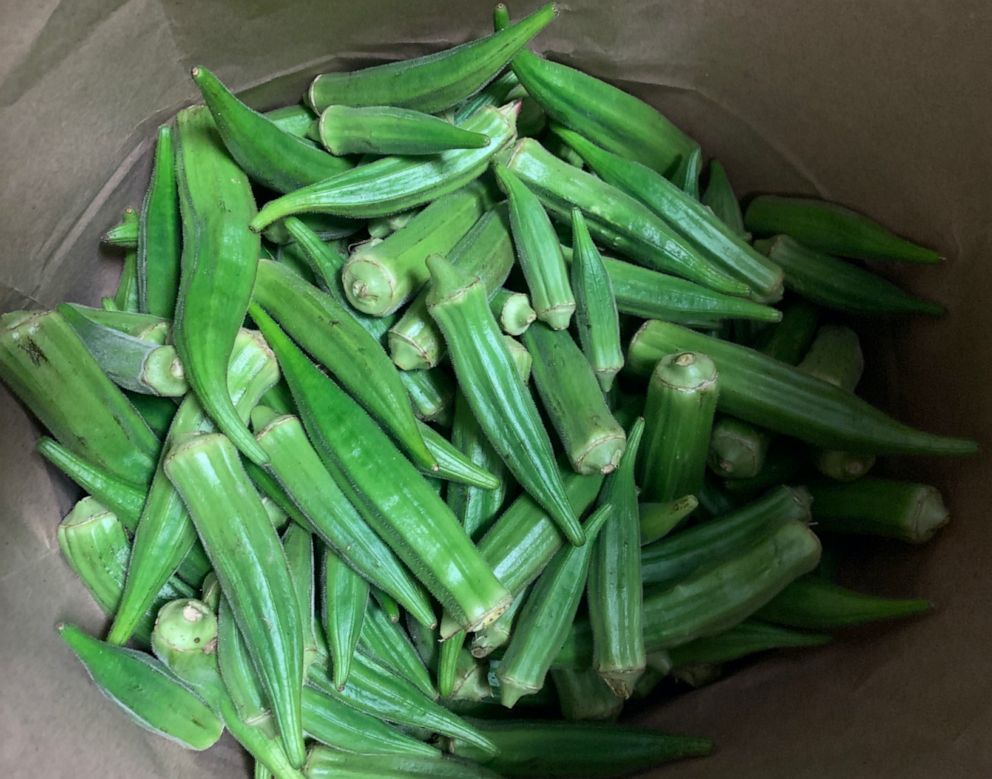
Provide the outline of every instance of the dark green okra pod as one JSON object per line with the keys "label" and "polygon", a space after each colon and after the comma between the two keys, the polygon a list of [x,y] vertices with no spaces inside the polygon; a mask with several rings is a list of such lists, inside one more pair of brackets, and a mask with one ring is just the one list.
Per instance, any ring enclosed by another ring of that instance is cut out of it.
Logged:
{"label": "dark green okra pod", "polygon": [[136,264],[138,304],[141,311],[168,318],[173,317],[179,284],[181,256],[181,225],[172,131],[168,125],[159,128],[151,177],[140,214]]}
{"label": "dark green okra pod", "polygon": [[708,637],[700,638],[672,649],[668,653],[673,667],[682,668],[704,664],[719,664],[729,662],[759,652],[780,648],[810,647],[824,645],[832,639],[828,634],[803,632],[766,623],[753,619],[748,619],[727,631]]}
{"label": "dark green okra pod", "polygon": [[483,148],[490,142],[488,136],[457,127],[441,118],[413,110],[386,106],[373,106],[353,107],[339,104],[330,106],[322,112],[319,122],[319,134],[321,142],[333,155],[359,154],[394,155],[434,155],[450,149]]}
{"label": "dark green okra pod", "polygon": [[710,209],[715,216],[739,238],[747,240],[749,235],[744,226],[743,216],[739,201],[734,192],[724,167],[718,160],[712,159],[709,165],[708,181],[701,198],[702,204]]}
{"label": "dark green okra pod", "polygon": [[563,718],[570,721],[591,720],[614,720],[621,712],[624,702],[624,697],[619,697],[610,687],[599,673],[592,669],[581,670],[563,669],[555,669],[550,672],[558,698],[560,710]]}
{"label": "dark green okra pod", "polygon": [[394,779],[499,779],[498,775],[481,765],[449,757],[413,755],[355,755],[335,749],[316,747],[310,751],[305,769],[308,779],[380,779],[385,776]]}
{"label": "dark green okra pod", "polygon": [[339,557],[329,550],[325,550],[322,573],[323,624],[330,654],[333,682],[338,689],[343,689],[346,685],[362,629],[369,600],[369,583],[343,563]]}

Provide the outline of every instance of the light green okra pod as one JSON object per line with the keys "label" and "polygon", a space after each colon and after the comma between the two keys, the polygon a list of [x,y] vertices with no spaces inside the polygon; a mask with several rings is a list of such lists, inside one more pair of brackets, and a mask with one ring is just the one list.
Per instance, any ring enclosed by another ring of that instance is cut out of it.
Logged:
{"label": "light green okra pod", "polygon": [[439,368],[404,371],[399,372],[400,380],[407,392],[417,417],[423,421],[445,426],[450,422],[455,391],[454,383],[446,371]]}
{"label": "light green okra pod", "polygon": [[139,310],[163,317],[172,318],[179,286],[181,255],[181,226],[172,131],[169,126],[163,125],[158,130],[153,169],[140,214],[140,229],[138,235],[136,264],[137,290]]}
{"label": "light green okra pod", "polygon": [[339,690],[344,688],[348,680],[354,655],[361,635],[369,598],[369,583],[343,563],[339,557],[330,550],[325,550],[322,573],[322,584],[323,624],[331,660],[333,682]]}
{"label": "light green okra pod", "polygon": [[495,293],[490,301],[491,309],[503,332],[511,336],[521,336],[536,318],[536,313],[530,304],[529,298],[526,294],[515,292],[502,288]]}
{"label": "light green okra pod", "polygon": [[[137,253],[136,248],[128,248],[125,252],[124,260],[117,287],[111,299],[115,308],[122,311],[133,312],[139,312],[137,268]],[[136,211],[130,207],[125,210],[121,223],[139,223],[139,217]],[[138,229],[138,239],[140,243],[140,223]]]}
{"label": "light green okra pod", "polygon": [[136,250],[138,243],[139,222],[133,219],[130,214],[134,209],[127,209],[121,221],[103,233],[100,240],[106,246],[128,250]]}
{"label": "light green okra pod", "polygon": [[284,131],[299,138],[306,138],[317,116],[303,102],[298,104],[282,107],[268,111],[263,114],[268,120]]}
{"label": "light green okra pod", "polygon": [[425,441],[438,463],[440,470],[424,474],[435,478],[488,490],[496,489],[501,482],[498,477],[475,463],[443,436],[428,425],[421,423],[421,428]]}
{"label": "light green okra pod", "polygon": [[330,106],[322,112],[319,122],[319,134],[321,142],[333,155],[362,154],[391,155],[434,155],[450,149],[483,148],[490,142],[488,136],[457,127],[441,118],[409,109],[380,106],[352,107],[338,104]]}
{"label": "light green okra pod", "polygon": [[428,671],[406,633],[398,624],[392,622],[384,610],[370,600],[366,607],[358,648],[386,667],[413,683],[421,692],[431,698],[436,698],[437,694]]}

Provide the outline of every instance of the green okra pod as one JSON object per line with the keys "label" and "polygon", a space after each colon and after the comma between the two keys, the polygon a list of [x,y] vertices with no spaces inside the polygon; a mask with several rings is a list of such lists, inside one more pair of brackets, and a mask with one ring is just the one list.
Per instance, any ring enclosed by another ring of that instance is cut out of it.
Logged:
{"label": "green okra pod", "polygon": [[569,333],[556,331],[538,322],[523,335],[524,344],[533,359],[533,376],[544,408],[557,432],[572,467],[579,473],[609,473],[616,469],[626,445],[625,433],[608,408],[600,386],[589,364]]}
{"label": "green okra pod", "polygon": [[686,495],[664,503],[645,503],[639,504],[638,509],[640,536],[640,545],[647,545],[667,535],[685,518],[691,514],[699,505],[699,501],[695,495]]}
{"label": "green okra pod", "polygon": [[783,290],[783,274],[781,269],[751,246],[710,212],[703,204],[651,168],[608,151],[582,135],[560,127],[557,132],[581,155],[594,173],[638,200],[667,222],[680,235],[720,268],[748,285],[761,302],[780,300]]}
{"label": "green okra pod", "polygon": [[485,490],[496,489],[500,484],[500,479],[495,475],[473,461],[444,437],[428,425],[421,423],[421,429],[425,442],[438,463],[439,470],[424,475]]}
{"label": "green okra pod", "polygon": [[558,239],[547,214],[536,195],[505,166],[497,163],[494,167],[496,178],[502,190],[507,194],[511,228],[517,257],[526,282],[537,318],[558,331],[567,328],[575,308],[575,302]]}
{"label": "green okra pod", "polygon": [[450,757],[411,755],[356,755],[334,749],[315,747],[310,752],[306,766],[307,779],[379,779],[384,776],[393,779],[499,779],[498,775],[481,765]]}
{"label": "green okra pod", "polygon": [[176,403],[172,399],[136,393],[127,393],[128,399],[160,440],[164,438],[167,433],[177,409]]}
{"label": "green okra pod", "polygon": [[[182,498],[226,596],[267,695],[286,752],[292,762],[302,764],[304,753],[299,694],[303,683],[303,628],[288,566],[278,537],[230,441],[221,434],[198,434],[177,443],[165,459],[164,470]],[[241,521],[229,522],[232,515]]]}
{"label": "green okra pod", "polygon": [[331,105],[388,105],[435,113],[455,105],[476,93],[492,80],[517,53],[556,16],[555,5],[549,4],[506,30],[459,46],[419,58],[381,65],[348,73],[331,73],[318,76],[311,85],[307,95],[307,101],[316,111],[322,111]]}
{"label": "green okra pod", "polygon": [[615,720],[623,709],[624,698],[617,695],[597,672],[591,669],[585,670],[557,669],[550,671],[559,702],[560,710],[563,718],[570,721],[593,720]]}
{"label": "green okra pod", "polygon": [[612,515],[601,530],[591,557],[588,576],[587,599],[594,638],[594,669],[621,701],[630,697],[633,687],[645,666],[642,620],[641,540],[634,467],[644,427],[644,418],[639,418],[631,427],[626,449],[616,472],[607,477],[599,501],[601,505],[612,507]]}
{"label": "green okra pod", "polygon": [[264,116],[271,122],[284,131],[299,138],[306,138],[313,124],[318,117],[303,103],[283,107],[264,112]]}
{"label": "green okra pod", "polygon": [[648,267],[682,276],[719,292],[745,296],[750,288],[718,267],[646,206],[614,186],[555,157],[533,139],[523,139],[515,145],[506,164],[539,199],[544,206],[560,221],[570,220],[572,208],[579,208],[585,217],[590,231],[602,244],[615,249]]}
{"label": "green okra pod", "polygon": [[832,639],[828,634],[803,632],[762,622],[755,619],[748,619],[725,632],[695,640],[669,650],[671,664],[676,668],[683,668],[705,664],[717,664],[729,662],[755,653],[780,648],[790,648],[822,646]]}
{"label": "green okra pod", "polygon": [[523,293],[514,292],[502,288],[490,299],[490,304],[493,314],[504,333],[513,336],[521,336],[536,318],[536,311],[531,307],[529,297]]}
{"label": "green okra pod", "polygon": [[282,535],[282,542],[300,609],[300,616],[303,627],[304,643],[304,675],[312,663],[326,654],[324,636],[316,608],[316,575],[314,555],[313,533],[294,522],[287,525]]}
{"label": "green okra pod", "polygon": [[405,387],[416,416],[421,420],[444,426],[450,421],[455,390],[454,383],[446,372],[439,368],[431,369],[405,370],[399,373],[400,382]]}
{"label": "green okra pod", "polygon": [[686,494],[697,494],[702,484],[709,447],[709,440],[720,387],[716,366],[705,353],[685,351],[665,355],[653,369],[648,389],[645,411],[645,443],[640,464],[640,480],[645,500],[666,502]]}
{"label": "green okra pod", "polygon": [[398,624],[392,622],[384,610],[371,601],[367,604],[358,645],[359,650],[414,684],[423,694],[436,699],[437,694],[428,671],[406,633]]}
{"label": "green okra pod", "polygon": [[[103,372],[74,330],[58,312],[10,312],[0,317],[0,378],[66,449],[112,475],[136,485],[148,484],[161,443],[128,400]],[[72,387],[71,397],[64,394],[67,387]]]}
{"label": "green okra pod", "polygon": [[571,214],[573,249],[571,261],[571,281],[576,303],[576,320],[579,339],[583,351],[603,391],[609,391],[616,375],[623,366],[623,359],[617,303],[610,275],[590,235],[582,213],[579,209],[573,209]]}
{"label": "green okra pod", "polygon": [[863,259],[885,259],[927,263],[939,262],[941,258],[937,252],[898,237],[871,219],[841,205],[813,198],[762,195],[753,199],[748,206],[744,219],[747,229],[759,236],[783,233],[788,235],[815,251]]}
{"label": "green okra pod", "polygon": [[217,624],[217,641],[216,652],[218,669],[226,691],[235,707],[242,722],[249,726],[261,724],[270,714],[265,696],[250,657],[244,640],[241,635],[227,598],[221,596],[218,603]]}
{"label": "green okra pod", "polygon": [[465,100],[455,111],[455,121],[461,120],[475,113],[483,108],[502,105],[507,102],[511,93],[518,85],[519,81],[512,70],[506,70],[481,90]]}
{"label": "green okra pod", "polygon": [[525,587],[515,596],[513,601],[506,611],[493,623],[474,635],[470,648],[470,652],[473,657],[480,659],[486,658],[509,641],[516,616],[529,594],[529,589]]}
{"label": "green okra pod", "polygon": [[547,510],[572,543],[582,544],[583,533],[566,497],[554,459],[550,440],[543,426],[531,395],[517,374],[489,306],[485,289],[478,278],[470,281],[443,257],[436,255],[427,260],[432,276],[432,288],[428,298],[428,310],[443,333],[462,392],[494,448],[523,487]]}
{"label": "green okra pod", "polygon": [[751,478],[759,474],[766,459],[771,439],[767,433],[745,422],[730,416],[722,416],[714,423],[709,444],[708,463],[713,472],[721,476],[734,479]]}
{"label": "green okra pod", "polygon": [[542,573],[521,609],[516,627],[497,673],[501,686],[501,703],[511,709],[520,697],[535,692],[543,687],[545,677],[555,656],[561,648],[576,613],[585,585],[590,561],[598,533],[613,511],[612,505],[604,504],[592,514],[585,524],[586,543],[581,546],[568,546],[560,550]]}
{"label": "green okra pod", "polygon": [[744,226],[743,215],[740,205],[724,167],[718,160],[714,159],[710,161],[707,184],[700,199],[703,205],[709,208],[717,219],[721,221],[733,234],[742,239],[746,240],[750,237]]}
{"label": "green okra pod", "polygon": [[239,416],[229,395],[226,380],[228,364],[251,297],[260,246],[259,237],[244,228],[257,210],[247,177],[226,153],[209,111],[203,106],[185,109],[177,115],[177,173],[183,229],[182,269],[173,330],[174,342],[191,389],[211,419],[249,459],[264,465],[265,456]]}
{"label": "green okra pod", "polygon": [[128,250],[136,250],[138,243],[139,222],[132,217],[133,209],[127,209],[121,221],[104,232],[100,240],[106,246]]}
{"label": "green okra pod", "polygon": [[308,142],[281,128],[264,115],[254,111],[235,97],[215,75],[202,66],[192,68],[192,77],[202,95],[227,150],[240,167],[254,180],[279,192],[289,192],[334,176],[351,168],[351,163],[327,153]]}
{"label": "green okra pod", "polygon": [[[491,621],[507,607],[509,597],[450,511],[382,431],[330,378],[322,374],[262,311],[255,309],[251,312],[277,354],[305,426],[317,452],[342,491],[377,532],[438,599],[466,627],[473,628]],[[381,474],[390,473],[390,478],[384,481]]]}
{"label": "green okra pod", "polygon": [[457,670],[457,662],[464,647],[466,636],[465,631],[459,631],[441,643],[438,651],[436,675],[438,692],[442,697],[449,698],[453,695]]}
{"label": "green okra pod", "polygon": [[510,354],[510,357],[521,381],[525,384],[529,382],[532,370],[533,362],[532,356],[520,342],[508,335],[503,334],[503,339]]}
{"label": "green okra pod", "polygon": [[171,127],[164,125],[159,128],[151,177],[140,214],[140,229],[138,235],[136,263],[137,290],[139,310],[162,317],[173,318],[180,277],[181,250],[181,224],[175,166],[175,157]]}
{"label": "green okra pod", "polygon": [[[347,238],[360,230],[365,223],[361,220],[345,219],[328,214],[314,213],[301,213],[296,218],[301,222],[322,241],[333,241]],[[262,232],[263,238],[281,248],[286,247],[294,243],[294,237],[288,230],[283,220],[279,220],[266,227]]]}
{"label": "green okra pod", "polygon": [[116,330],[132,337],[162,345],[166,343],[170,334],[170,320],[146,313],[119,311],[110,311],[100,308],[94,308],[73,303],[62,303],[59,308],[63,314],[67,309],[97,325]]}
{"label": "green okra pod", "polygon": [[316,212],[355,218],[368,218],[382,216],[416,207],[458,189],[479,177],[493,158],[515,135],[514,122],[519,105],[512,104],[500,109],[485,109],[465,120],[461,126],[465,129],[486,134],[492,141],[482,149],[453,149],[432,157],[384,157],[282,196],[265,205],[251,224],[252,230],[260,231],[276,220],[295,214]]}
{"label": "green okra pod", "polygon": [[887,598],[856,592],[829,581],[822,577],[810,575],[797,579],[755,614],[757,618],[788,627],[824,631],[856,626],[876,621],[906,618],[931,611],[934,605],[928,600]]}
{"label": "green okra pod", "polygon": [[258,278],[254,293],[254,301],[274,317],[287,332],[328,369],[397,440],[418,464],[432,469],[436,464],[423,441],[412,410],[395,369],[382,347],[348,313],[344,306],[328,295],[283,269],[278,264],[263,260],[258,263]]}
{"label": "green okra pod", "polygon": [[[111,299],[115,308],[122,311],[139,312],[137,268],[137,253],[136,248],[128,248],[125,252],[124,260],[117,287]],[[130,222],[139,223],[139,218],[134,209],[129,207],[125,211],[122,219],[123,223]],[[138,240],[140,243],[140,223],[138,229]]]}
{"label": "green okra pod", "polygon": [[813,483],[809,487],[814,500],[813,517],[819,531],[875,535],[919,544],[929,540],[951,519],[938,488],[924,484],[876,478],[869,478],[847,484]]}
{"label": "green okra pod", "polygon": [[223,731],[223,723],[198,695],[178,679],[160,662],[145,653],[108,644],[88,635],[73,625],[59,624],[58,629],[61,638],[71,648],[101,692],[121,707],[133,721],[145,729],[162,736],[189,749],[206,750],[218,741]]}
{"label": "green okra pod", "polygon": [[721,410],[771,430],[794,436],[819,446],[876,454],[902,454],[961,455],[974,453],[978,447],[973,441],[928,434],[903,425],[852,394],[753,350],[666,323],[650,320],[633,337],[628,352],[628,364],[634,373],[644,375],[652,369],[658,359],[679,349],[697,350],[710,355],[720,372],[720,390],[718,404]]}
{"label": "green okra pod", "polygon": [[[481,279],[490,297],[500,288],[506,279],[514,262],[514,255],[507,210],[505,206],[498,206],[484,215],[447,255],[448,259],[467,274]],[[430,288],[429,283],[413,300],[397,323],[390,328],[388,338],[390,354],[396,365],[405,371],[431,368],[437,365],[444,353],[444,340],[429,314],[426,301]]]}
{"label": "green okra pod", "polygon": [[322,577],[323,624],[331,660],[333,682],[338,689],[343,689],[347,683],[353,659],[362,631],[369,600],[369,583],[343,563],[339,557],[329,550],[325,550]]}
{"label": "green okra pod", "polygon": [[779,235],[771,239],[755,241],[755,249],[764,253],[784,271],[786,288],[822,307],[847,313],[866,316],[923,314],[937,316],[945,314],[945,308],[941,304],[912,295],[881,276],[851,263],[808,248],[787,235]]}
{"label": "green okra pod", "polygon": [[450,149],[483,148],[490,142],[488,136],[458,127],[438,117],[409,109],[386,106],[369,106],[355,107],[339,104],[329,106],[321,114],[319,122],[319,134],[321,142],[333,155],[362,154],[391,155],[434,155]]}
{"label": "green okra pod", "polygon": [[434,253],[447,254],[472,227],[493,202],[491,187],[484,182],[475,181],[460,189],[440,197],[421,211],[404,227],[380,242],[358,248],[347,261],[342,272],[342,284],[349,302],[362,313],[382,317],[394,312],[410,299],[429,278],[425,258]]}

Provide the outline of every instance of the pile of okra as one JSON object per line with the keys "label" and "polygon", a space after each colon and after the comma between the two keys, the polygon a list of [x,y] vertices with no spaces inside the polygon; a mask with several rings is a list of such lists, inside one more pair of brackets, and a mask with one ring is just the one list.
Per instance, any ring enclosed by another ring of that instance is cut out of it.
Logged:
{"label": "pile of okra", "polygon": [[301,103],[262,114],[250,109],[203,66],[191,72],[204,100],[160,128],[145,201],[104,235],[125,257],[118,289],[97,308],[67,302],[50,311],[13,311],[0,318],[0,374],[47,431],[37,450],[86,492],[57,529],[64,557],[111,622],[102,638],[65,624],[58,630],[99,688],[144,727],[196,751],[212,746],[225,729],[253,756],[256,777],[608,777],[711,751],[709,740],[614,723],[626,701],[706,685],[759,652],[824,644],[849,625],[924,613],[926,600],[880,598],[835,582],[838,539],[853,533],[921,544],[948,520],[940,493],[931,486],[870,476],[877,455],[968,455],[976,445],[902,425],[855,394],[864,364],[856,326],[883,317],[942,314],[941,306],[906,293],[861,261],[937,263],[941,258],[848,208],[811,198],[756,195],[743,211],[722,166],[654,108],[595,77],[533,54],[527,45],[557,14],[549,5],[513,24],[500,5],[493,34],[429,56],[315,78]]}

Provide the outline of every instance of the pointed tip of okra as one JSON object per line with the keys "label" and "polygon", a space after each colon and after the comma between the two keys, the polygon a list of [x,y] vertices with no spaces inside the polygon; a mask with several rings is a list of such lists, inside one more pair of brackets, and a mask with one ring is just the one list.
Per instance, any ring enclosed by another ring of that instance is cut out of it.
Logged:
{"label": "pointed tip of okra", "polygon": [[478,277],[469,277],[461,271],[443,255],[433,254],[426,259],[426,264],[430,274],[431,288],[427,298],[428,309],[443,302],[457,298],[474,285],[481,283]]}
{"label": "pointed tip of okra", "polygon": [[532,687],[518,685],[511,679],[500,678],[500,701],[501,705],[508,709],[512,709],[521,698],[527,695],[533,694],[538,691]]}

